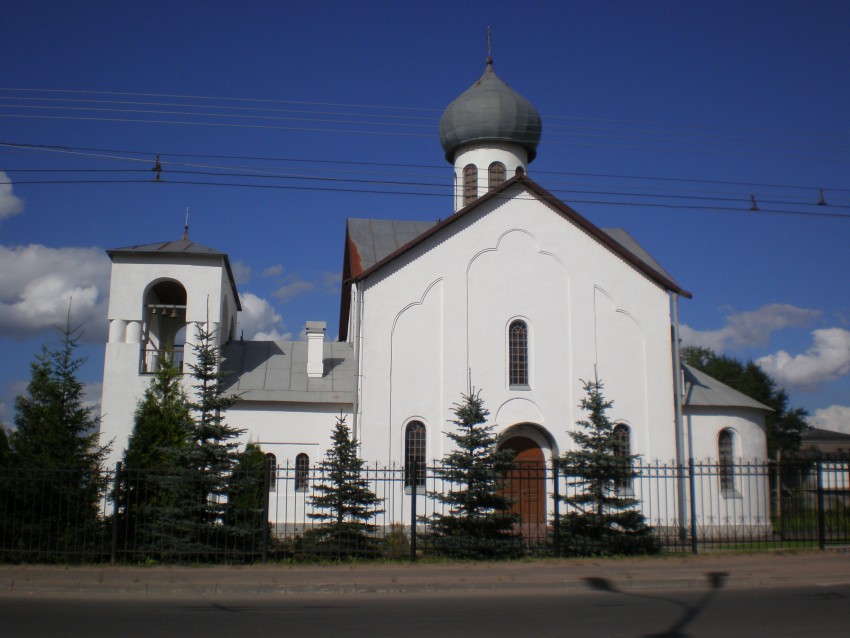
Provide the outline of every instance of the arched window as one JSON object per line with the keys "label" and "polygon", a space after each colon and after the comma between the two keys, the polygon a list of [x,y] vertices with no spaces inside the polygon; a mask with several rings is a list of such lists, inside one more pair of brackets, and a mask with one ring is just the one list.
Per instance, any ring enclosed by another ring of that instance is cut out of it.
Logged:
{"label": "arched window", "polygon": [[416,486],[425,486],[426,437],[426,429],[423,423],[416,421],[412,421],[405,427],[405,485],[409,487]]}
{"label": "arched window", "polygon": [[517,166],[515,173],[517,175],[521,175],[525,174],[525,171],[523,167],[521,166]]}
{"label": "arched window", "polygon": [[730,495],[734,493],[734,440],[733,433],[727,429],[723,429],[718,436],[718,466],[721,492],[725,495]]}
{"label": "arched window", "polygon": [[276,456],[272,453],[267,453],[265,456],[267,464],[270,465],[269,491],[276,491],[277,467],[277,463]]}
{"label": "arched window", "polygon": [[489,180],[488,189],[492,190],[501,185],[505,180],[506,172],[505,165],[500,162],[492,162],[489,167]]}
{"label": "arched window", "polygon": [[514,320],[509,327],[509,386],[527,387],[529,385],[528,364],[528,329],[526,323],[520,320]]}
{"label": "arched window", "polygon": [[468,164],[463,170],[463,202],[465,206],[478,197],[478,174],[477,167],[473,164]]}
{"label": "arched window", "polygon": [[617,424],[614,428],[613,432],[615,441],[614,455],[618,461],[617,471],[622,471],[622,475],[616,480],[616,487],[619,489],[630,489],[632,484],[630,450],[630,431],[629,427],[623,424]]}
{"label": "arched window", "polygon": [[296,456],[295,463],[295,491],[307,492],[309,483],[309,456],[305,453],[300,453]]}

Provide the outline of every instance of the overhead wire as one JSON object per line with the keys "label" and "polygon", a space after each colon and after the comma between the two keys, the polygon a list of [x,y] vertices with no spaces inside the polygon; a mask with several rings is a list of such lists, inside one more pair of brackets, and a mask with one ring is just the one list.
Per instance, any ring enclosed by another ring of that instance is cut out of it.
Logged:
{"label": "overhead wire", "polygon": [[[300,173],[282,172],[278,170],[258,171],[257,167],[241,167],[206,165],[189,162],[163,162],[160,166],[172,166],[166,169],[166,175],[203,175],[224,178],[284,179],[389,186],[395,188],[446,188],[444,183],[382,179],[355,179],[305,174],[302,165]],[[671,193],[624,191],[625,186],[605,185],[609,189],[619,189],[618,191],[594,189],[559,188],[552,191],[560,194],[605,197],[629,197],[641,199],[635,205],[660,207],[658,200],[674,200],[680,203],[673,206],[694,208],[694,202],[748,203],[742,193],[729,193],[726,197],[713,193],[686,194],[690,191]],[[144,154],[140,151],[108,149],[76,149],[56,146],[17,144],[0,141],[0,147],[27,149],[137,163],[150,163],[150,158],[126,157],[127,154]],[[15,184],[75,184],[114,183],[118,180],[16,180]],[[645,179],[643,176],[611,175],[596,173],[564,173],[553,171],[540,171],[551,175],[613,178],[633,180]],[[795,201],[760,196],[759,203],[786,206],[812,206],[803,197]],[[669,178],[671,182],[686,183],[753,185],[743,182],[680,178]],[[377,166],[390,166],[386,163],[342,162],[320,159],[321,163],[347,164]],[[811,187],[776,184],[761,184],[769,187],[805,189],[812,192]],[[263,157],[262,160],[304,162],[302,158],[273,158]],[[94,173],[113,169],[62,169],[68,172],[74,171]],[[790,214],[815,215],[803,211],[776,210],[776,214]],[[222,184],[237,187],[256,187],[260,185],[229,182]],[[849,207],[834,201],[829,207],[834,210],[843,210]],[[841,218],[840,214],[818,212],[817,216]],[[204,171],[186,171],[179,167],[215,169]],[[188,182],[167,177],[169,182],[200,184],[200,182]],[[399,177],[433,177],[429,175],[403,174]],[[392,189],[389,194],[417,194]],[[666,178],[648,177],[647,181],[660,182]],[[420,168],[438,168],[433,165],[411,165]],[[26,169],[7,169],[7,172],[28,172]],[[30,172],[49,172],[54,169],[34,169]],[[356,171],[329,171],[326,167],[323,172],[352,173]],[[629,205],[628,202],[609,202],[612,205]],[[604,203],[597,200],[581,200],[585,203]],[[136,180],[128,180],[121,183],[141,183]],[[196,157],[184,152],[183,157]],[[845,193],[850,189],[834,189]],[[366,174],[379,175],[383,173],[371,172]],[[225,158],[242,156],[215,156]],[[352,192],[368,192],[361,189]],[[210,181],[203,184],[213,185]]]}
{"label": "overhead wire", "polygon": [[[367,124],[399,129],[412,127],[434,129],[440,109],[383,105],[374,105],[167,94],[45,89],[22,89],[6,87],[0,89],[0,99],[11,100],[19,103],[0,105],[6,108],[22,108],[125,113],[184,116],[179,120],[167,119],[112,117],[86,117],[67,115],[4,114],[0,116],[36,119],[67,119],[71,120],[270,129],[334,133],[417,136],[415,132],[407,130],[381,131],[374,130],[283,126],[244,122],[251,119],[333,124],[358,127]],[[568,120],[569,124],[549,123],[546,128],[549,143],[569,143],[554,138],[567,136],[573,138],[589,137],[614,139],[629,142],[673,143],[688,144],[687,148],[666,147],[653,150],[676,151],[693,151],[692,144],[702,144],[715,147],[707,150],[718,151],[717,147],[774,148],[789,151],[841,153],[847,150],[846,145],[834,144],[835,134],[798,132],[789,140],[787,131],[706,125],[620,119],[588,118],[547,114],[547,122]],[[157,109],[124,109],[112,107],[54,106],[58,102],[81,104],[99,104],[148,107],[165,105],[185,109],[195,109],[200,105],[123,99],[114,100],[2,95],[3,92],[29,93],[55,95],[84,95],[163,98],[202,101],[204,108],[220,111],[216,113],[189,111],[165,111]],[[329,107],[335,110],[287,109],[237,105],[243,104],[270,104],[306,107]],[[242,123],[186,119],[186,118],[238,118]],[[244,115],[245,112],[302,114],[298,117],[286,116]],[[22,106],[19,102],[49,102],[51,106],[32,104]],[[829,140],[811,141],[817,135],[829,135]],[[410,112],[433,113],[432,116],[410,116]],[[782,140],[753,136],[782,135]],[[578,125],[572,122],[593,122],[594,126]],[[372,110],[369,114],[346,109]],[[735,132],[734,136],[713,131]],[[391,111],[402,111],[406,115],[398,115]],[[416,124],[412,120],[429,123]]]}
{"label": "overhead wire", "polygon": [[[152,182],[162,184],[288,190],[313,191],[370,194],[381,194],[399,196],[428,196],[449,197],[445,192],[399,190],[319,186],[309,186],[294,184],[266,184],[173,179],[161,180],[98,180],[17,180],[15,184],[65,185],[148,184]],[[639,202],[631,201],[588,199],[578,199],[571,196],[569,204],[584,204],[689,210],[755,214],[760,216],[767,215],[788,215],[840,219],[850,219],[850,214],[822,210],[804,211],[759,208],[755,210],[748,210],[744,208],[690,203]],[[313,178],[297,177],[303,180],[307,179],[335,183],[353,183],[365,185],[379,185],[391,187],[429,187],[445,189],[445,184],[429,184],[372,180],[350,180],[335,178]],[[555,191],[555,192],[605,196],[628,196],[620,193],[569,191]],[[657,199],[663,197],[658,195],[645,195],[650,198]],[[184,174],[206,174],[201,172],[185,172]],[[211,173],[206,175],[221,177],[219,173]],[[786,202],[766,202],[762,203],[788,204]],[[698,201],[711,201],[711,198],[704,198]],[[0,184],[12,182],[0,181]]]}
{"label": "overhead wire", "polygon": [[[447,168],[442,164],[428,164],[329,159],[281,156],[232,155],[177,152],[166,150],[160,151],[120,149],[20,143],[0,141],[0,148],[8,148],[112,160],[151,164],[154,156],[188,158],[237,160],[271,162],[289,162],[298,164],[341,165],[394,168],[398,167],[430,169],[443,171]],[[769,182],[754,182],[686,177],[666,177],[646,175],[634,175],[619,173],[602,173],[570,171],[536,170],[534,174],[558,176],[650,181],[655,182],[690,183],[710,185],[721,185],[740,186],[750,188],[768,188],[816,191],[822,188],[831,192],[850,193],[850,189],[829,185],[814,186],[810,185]],[[193,163],[167,162],[172,165],[205,166]],[[241,167],[217,166],[217,168],[235,169]],[[127,155],[138,155],[143,157],[127,157]]]}

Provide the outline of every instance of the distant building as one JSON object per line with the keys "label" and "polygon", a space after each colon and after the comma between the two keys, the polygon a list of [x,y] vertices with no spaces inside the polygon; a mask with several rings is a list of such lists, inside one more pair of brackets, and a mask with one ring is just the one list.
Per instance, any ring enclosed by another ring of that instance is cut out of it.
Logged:
{"label": "distant building", "polygon": [[829,430],[817,428],[810,428],[802,433],[802,443],[800,453],[803,456],[827,457],[834,456],[850,459],[850,434]]}

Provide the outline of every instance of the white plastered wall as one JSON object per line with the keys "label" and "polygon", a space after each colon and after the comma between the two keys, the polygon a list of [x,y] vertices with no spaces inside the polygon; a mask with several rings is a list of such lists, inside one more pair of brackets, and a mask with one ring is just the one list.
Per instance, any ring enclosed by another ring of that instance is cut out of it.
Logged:
{"label": "white plastered wall", "polygon": [[[438,236],[430,238],[366,280],[364,287],[361,421],[360,432],[365,458],[400,463],[402,424],[414,417],[427,424],[429,456],[440,459],[448,449],[447,431],[451,407],[471,383],[480,390],[491,415],[509,415],[509,421],[495,423],[499,433],[521,422],[533,423],[554,440],[557,450],[569,449],[573,443],[566,433],[582,415],[577,405],[582,397],[581,379],[592,379],[597,364],[607,397],[616,401],[612,416],[629,421],[634,450],[648,458],[671,458],[675,455],[669,299],[665,291],[520,186],[506,192],[507,198],[486,202]],[[531,382],[529,390],[510,390],[507,377],[507,327],[513,317],[528,322]]]}

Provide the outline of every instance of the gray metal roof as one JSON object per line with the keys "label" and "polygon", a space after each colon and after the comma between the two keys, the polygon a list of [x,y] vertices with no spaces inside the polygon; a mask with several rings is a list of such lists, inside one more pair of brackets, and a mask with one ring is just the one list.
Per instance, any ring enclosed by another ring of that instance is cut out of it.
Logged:
{"label": "gray metal roof", "polygon": [[401,221],[374,219],[349,219],[347,223],[350,248],[356,251],[357,255],[352,255],[352,259],[359,259],[359,266],[358,273],[364,271],[427,231],[438,222]]}
{"label": "gray metal roof", "polygon": [[820,428],[809,428],[801,433],[801,437],[803,441],[812,443],[817,442],[823,442],[827,441],[834,442],[850,442],[850,434],[842,432]]}
{"label": "gray metal roof", "polygon": [[[360,271],[366,270],[402,247],[437,224],[436,222],[398,221],[374,219],[348,219],[349,238],[360,258]],[[650,269],[674,282],[673,278],[628,232],[621,228],[602,228],[601,230]]]}
{"label": "gray metal roof", "polygon": [[723,407],[750,408],[769,412],[773,410],[752,398],[728,386],[699,370],[687,365],[682,364],[685,382],[684,387],[684,405],[696,407]]}
{"label": "gray metal roof", "polygon": [[678,286],[678,283],[624,228],[601,228],[602,231],[608,235],[639,260],[645,264],[649,269],[665,277]]}
{"label": "gray metal roof", "polygon": [[108,255],[123,253],[161,254],[168,253],[177,253],[198,255],[221,256],[226,256],[226,254],[193,241],[185,240],[177,240],[173,241],[162,242],[112,249],[106,251]]}
{"label": "gray metal roof", "polygon": [[237,310],[241,311],[242,307],[228,255],[215,249],[206,246],[202,244],[185,239],[131,246],[106,250],[107,255],[112,259],[114,255],[122,254],[127,255],[153,255],[158,256],[171,254],[176,255],[204,256],[223,259],[229,281],[237,306]]}
{"label": "gray metal roof", "polygon": [[355,388],[355,369],[352,345],[344,342],[323,342],[324,372],[322,378],[308,378],[307,373],[307,341],[233,341],[222,348],[221,361],[228,393],[241,394],[240,401],[250,401],[351,404],[354,400]]}
{"label": "gray metal roof", "polygon": [[518,143],[527,149],[529,163],[535,158],[541,135],[542,125],[540,115],[533,105],[496,76],[492,66],[492,60],[488,60],[484,73],[480,79],[451,103],[442,115],[440,123],[440,137],[447,161],[454,164],[454,151],[466,143],[480,141],[504,141]]}

